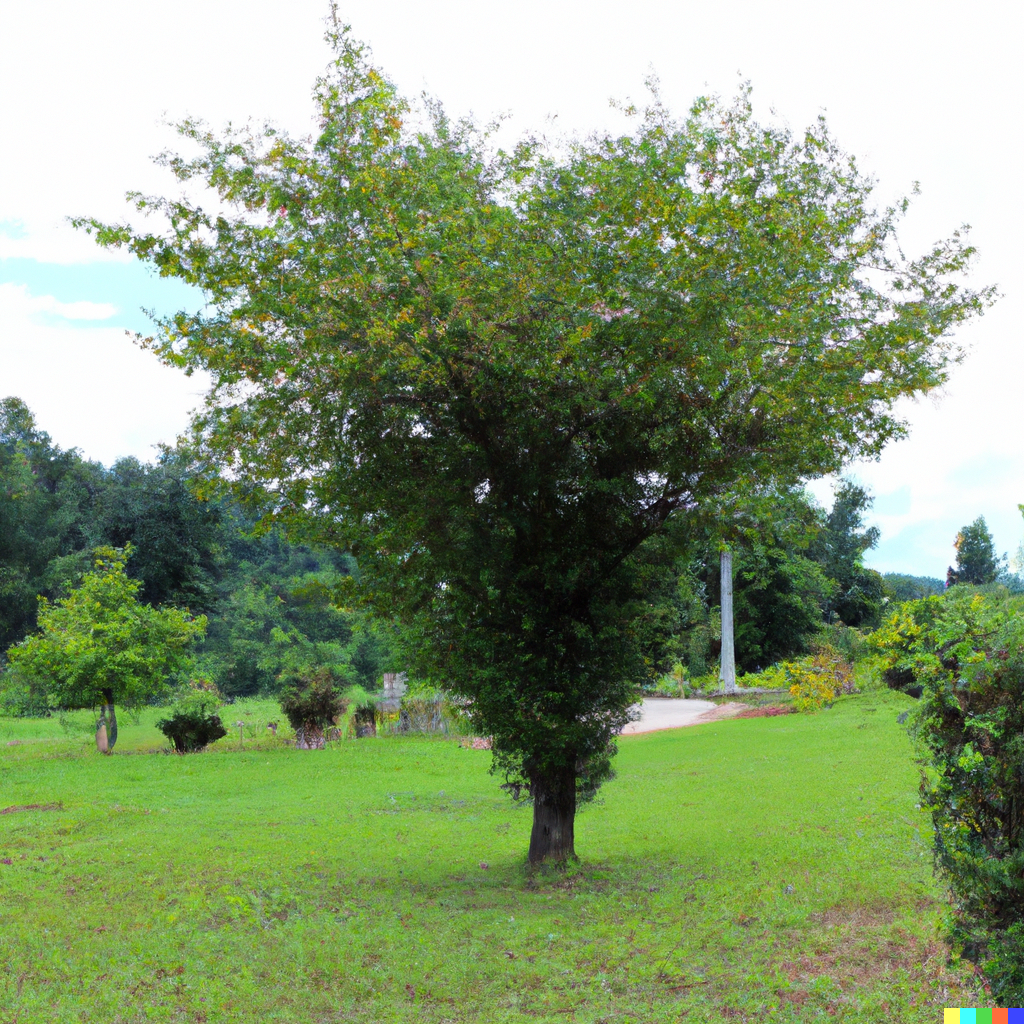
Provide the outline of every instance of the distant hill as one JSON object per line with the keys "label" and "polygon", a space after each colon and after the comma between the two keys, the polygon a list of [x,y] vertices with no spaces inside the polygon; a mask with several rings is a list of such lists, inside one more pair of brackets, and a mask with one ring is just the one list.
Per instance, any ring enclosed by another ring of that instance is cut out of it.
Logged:
{"label": "distant hill", "polygon": [[886,573],[882,575],[885,593],[891,600],[902,601],[912,600],[943,593],[946,585],[942,579],[929,577],[907,575],[896,573]]}

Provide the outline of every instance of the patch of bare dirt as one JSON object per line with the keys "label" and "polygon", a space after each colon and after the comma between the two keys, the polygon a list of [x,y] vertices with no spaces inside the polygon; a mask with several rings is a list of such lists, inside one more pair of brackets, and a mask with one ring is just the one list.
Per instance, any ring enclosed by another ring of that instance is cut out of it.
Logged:
{"label": "patch of bare dirt", "polygon": [[27,811],[58,811],[63,810],[63,802],[54,802],[56,803],[20,805],[12,805],[0,810],[0,815],[8,814]]}
{"label": "patch of bare dirt", "polygon": [[748,709],[747,705],[736,702],[729,702],[718,706],[695,717],[690,724],[695,725],[736,717],[741,717],[743,712]]}
{"label": "patch of bare dirt", "polygon": [[796,710],[790,706],[767,705],[762,707],[746,707],[734,717],[743,718],[771,717],[793,713]]}

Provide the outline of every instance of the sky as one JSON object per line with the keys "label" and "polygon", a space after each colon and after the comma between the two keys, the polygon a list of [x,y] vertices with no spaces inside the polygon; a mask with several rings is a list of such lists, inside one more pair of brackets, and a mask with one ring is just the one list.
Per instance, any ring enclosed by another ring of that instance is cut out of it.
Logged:
{"label": "sky", "polygon": [[[643,99],[645,78],[656,73],[667,105],[680,112],[700,93],[732,94],[749,79],[758,116],[801,129],[824,112],[837,139],[876,180],[880,206],[921,185],[900,237],[911,256],[968,222],[979,253],[971,281],[1000,287],[997,306],[957,334],[969,353],[944,390],[903,407],[910,436],[888,447],[879,461],[851,466],[848,472],[876,497],[870,519],[883,535],[866,563],[881,570],[944,577],[957,529],[983,514],[1001,551],[1015,552],[1024,534],[1024,450],[1017,430],[1024,359],[1019,326],[1024,320],[1024,206],[1015,198],[1022,155],[1022,77],[1014,71],[1023,16],[1012,3],[893,0],[843,4],[786,0],[581,2],[524,0],[503,5],[449,0],[379,0],[372,4],[340,3],[339,14],[372,47],[375,60],[406,94],[432,93],[454,114],[511,115],[507,132],[583,133],[617,124],[610,99]],[[66,222],[69,215],[126,218],[125,192],[173,193],[173,182],[151,157],[176,145],[172,123],[193,115],[212,125],[269,120],[300,136],[312,131],[311,87],[329,59],[323,33],[326,0],[109,0],[8,3],[0,4],[0,395],[22,397],[57,444],[108,464],[124,454],[148,459],[183,431],[204,387],[134,345],[128,332],[148,330],[145,309],[163,313],[201,305],[201,297],[118,254],[106,253]],[[827,505],[832,482],[813,483],[813,492]]]}

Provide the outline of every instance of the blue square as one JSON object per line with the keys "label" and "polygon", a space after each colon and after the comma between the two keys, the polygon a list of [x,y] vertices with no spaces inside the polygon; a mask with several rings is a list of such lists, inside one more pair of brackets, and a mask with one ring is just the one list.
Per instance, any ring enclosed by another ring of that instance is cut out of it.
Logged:
{"label": "blue square", "polygon": [[1024,1009],[1020,1008],[1008,1008],[1008,1024],[1024,1024]]}

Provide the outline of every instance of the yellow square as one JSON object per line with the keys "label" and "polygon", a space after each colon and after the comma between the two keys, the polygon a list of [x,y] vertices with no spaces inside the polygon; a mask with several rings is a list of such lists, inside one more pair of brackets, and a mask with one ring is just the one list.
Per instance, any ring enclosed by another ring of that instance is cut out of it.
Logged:
{"label": "yellow square", "polygon": [[944,1013],[943,1024],[960,1024],[960,1008],[944,1008]]}

